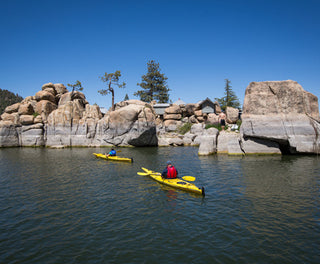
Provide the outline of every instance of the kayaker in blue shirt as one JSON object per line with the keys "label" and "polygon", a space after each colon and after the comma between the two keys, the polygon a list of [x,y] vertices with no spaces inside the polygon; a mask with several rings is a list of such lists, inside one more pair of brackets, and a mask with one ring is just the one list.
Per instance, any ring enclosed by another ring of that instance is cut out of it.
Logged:
{"label": "kayaker in blue shirt", "polygon": [[176,168],[172,165],[171,161],[167,161],[167,165],[163,172],[161,176],[164,178],[171,179],[177,178],[178,172]]}
{"label": "kayaker in blue shirt", "polygon": [[112,150],[107,154],[105,155],[108,156],[116,156],[116,151],[114,149],[110,149]]}

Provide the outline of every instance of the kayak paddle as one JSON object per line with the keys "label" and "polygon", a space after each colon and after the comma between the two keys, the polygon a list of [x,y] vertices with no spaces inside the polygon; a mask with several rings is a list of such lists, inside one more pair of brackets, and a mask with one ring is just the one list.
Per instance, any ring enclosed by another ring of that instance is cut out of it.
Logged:
{"label": "kayak paddle", "polygon": [[192,176],[184,176],[181,178],[187,181],[195,181],[196,178]]}
{"label": "kayak paddle", "polygon": [[[182,179],[188,181],[195,181],[196,178],[192,176],[183,176]],[[156,174],[161,175],[158,173],[151,173],[137,172],[138,175],[141,175],[146,176],[152,174]]]}
{"label": "kayak paddle", "polygon": [[147,173],[141,172],[137,172],[138,175],[142,175],[145,176],[149,174]]}
{"label": "kayak paddle", "polygon": [[138,175],[142,175],[146,176],[151,174],[156,175],[160,175],[160,173],[147,173],[141,172],[137,172]]}

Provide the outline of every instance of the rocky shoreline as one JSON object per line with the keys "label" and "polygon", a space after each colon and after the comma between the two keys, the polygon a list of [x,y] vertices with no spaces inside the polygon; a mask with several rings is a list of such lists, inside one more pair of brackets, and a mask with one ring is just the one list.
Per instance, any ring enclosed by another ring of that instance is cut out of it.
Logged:
{"label": "rocky shoreline", "polygon": [[[199,146],[199,155],[207,155],[223,153],[231,155],[264,154],[320,154],[320,124],[318,98],[312,94],[305,91],[296,81],[270,81],[268,82],[251,82],[247,88],[243,105],[242,124],[239,132],[229,131],[220,132],[214,127],[206,129],[207,124],[217,124],[218,120],[219,107],[215,109],[216,113],[208,114],[202,113],[198,104],[172,105],[165,109],[165,115],[161,117],[155,113],[154,104],[150,104],[137,100],[130,100],[117,103],[114,111],[109,111],[103,115],[98,105],[91,105],[87,102],[84,94],[78,91],[69,92],[63,84],[56,84],[48,83],[43,85],[41,90],[34,95],[26,98],[21,102],[7,107],[0,117],[0,147],[44,147],[59,148],[70,147],[143,146]],[[236,109],[227,108],[227,120],[229,124],[236,123],[238,114]],[[187,133],[181,134],[176,131],[186,124],[190,124],[191,128]]]}

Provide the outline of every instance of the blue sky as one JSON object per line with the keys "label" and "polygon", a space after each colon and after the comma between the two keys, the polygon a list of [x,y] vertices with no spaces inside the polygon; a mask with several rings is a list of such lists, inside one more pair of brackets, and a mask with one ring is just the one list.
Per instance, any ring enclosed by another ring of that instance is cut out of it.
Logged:
{"label": "blue sky", "polygon": [[161,70],[168,78],[168,85],[170,89],[170,99],[174,102],[180,98],[187,103],[194,103],[207,97],[213,100],[224,96],[225,79],[229,78],[233,89],[242,105],[246,87],[253,81],[295,80],[306,90],[320,98],[319,78],[320,74],[320,0],[214,0],[126,1],[120,1],[18,0],[0,0],[0,88],[9,90],[24,97],[36,94],[44,83],[50,82],[68,84],[78,80],[82,82],[88,103],[107,107],[111,106],[111,95],[102,96],[97,91],[106,88],[105,84],[98,78],[106,72],[110,73],[120,69],[122,74],[121,81],[128,83],[125,89],[115,89],[115,102],[122,101],[127,93],[130,99],[139,99],[132,95],[141,88],[136,85],[147,71],[147,61],[154,60],[159,62]]}

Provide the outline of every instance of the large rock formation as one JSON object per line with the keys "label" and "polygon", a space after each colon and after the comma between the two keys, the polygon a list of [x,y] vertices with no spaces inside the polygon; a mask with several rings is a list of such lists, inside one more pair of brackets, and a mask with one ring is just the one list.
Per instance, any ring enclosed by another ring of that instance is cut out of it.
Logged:
{"label": "large rock formation", "polygon": [[46,141],[45,136],[46,133],[45,128],[45,124],[50,113],[56,109],[57,109],[57,99],[59,94],[55,89],[55,85],[48,83],[43,86],[41,91],[37,92],[35,96],[26,97],[22,102],[7,107],[1,116],[0,127],[0,147],[17,146],[44,146]]}
{"label": "large rock formation", "polygon": [[98,122],[97,133],[97,139],[101,144],[101,140],[105,141],[106,144],[111,145],[115,145],[126,146],[130,145],[135,146],[156,146],[158,142],[157,140],[156,133],[155,116],[150,105],[140,102],[136,104],[135,103],[126,105],[113,111]]}
{"label": "large rock formation", "polygon": [[89,105],[83,93],[77,91],[69,92],[63,84],[59,84],[47,83],[42,86],[42,90],[36,93],[35,96],[30,96],[26,98],[21,102],[7,107],[4,112],[0,117],[0,147],[23,146],[44,146],[53,147],[76,146],[106,146],[115,145],[126,146],[130,145],[135,146],[153,146],[157,145],[156,129],[155,122],[155,115],[151,106],[138,100],[131,100],[120,103],[116,105],[116,111],[110,111],[103,117],[99,107],[95,105]]}
{"label": "large rock formation", "polygon": [[[0,147],[23,146],[44,146],[53,147],[76,146],[109,146],[113,145],[122,146],[199,146],[199,155],[209,155],[215,153],[224,153],[238,155],[248,154],[315,153],[320,153],[320,124],[318,98],[307,92],[297,83],[293,81],[280,81],[276,82],[253,82],[247,88],[243,108],[241,133],[221,132],[214,128],[205,129],[205,124],[218,124],[217,114],[203,114],[198,104],[173,105],[166,109],[162,120],[156,116],[152,105],[138,100],[128,100],[116,104],[115,111],[108,111],[104,116],[97,105],[89,105],[83,93],[75,91],[70,93],[63,84],[46,83],[42,86],[42,90],[18,103],[7,107],[0,117]],[[238,110],[227,107],[227,113],[228,123],[236,123],[239,114]],[[191,130],[183,135],[178,132],[181,128],[191,128]]]}
{"label": "large rock formation", "polygon": [[266,142],[273,142],[273,147],[278,145],[282,153],[320,153],[320,140],[319,109],[317,97],[310,93],[305,91],[296,81],[287,81],[253,82],[247,87],[243,107],[241,133],[244,139],[253,141],[262,140]]}
{"label": "large rock formation", "polygon": [[[320,153],[320,138],[319,109],[317,97],[305,91],[297,82],[291,81],[277,81],[273,82],[255,82],[250,84],[247,88],[243,108],[241,133],[224,131],[212,136],[208,136],[203,123],[199,123],[201,119],[201,111],[192,109],[189,114],[191,114],[187,122],[194,124],[189,132],[182,136],[174,133],[164,133],[162,132],[158,133],[159,141],[159,145],[177,145],[173,138],[179,138],[183,145],[199,145],[199,155],[209,155],[213,153],[225,153],[231,155],[259,154],[274,155],[272,154]],[[239,114],[238,110],[228,107],[226,112],[228,123],[236,123]],[[206,122],[209,123],[217,123],[216,116],[208,116]],[[172,121],[168,118],[164,123],[165,131],[168,131],[167,123]],[[194,117],[195,122],[192,121]]]}
{"label": "large rock formation", "polygon": [[86,100],[84,94],[77,92],[72,93],[71,92],[61,95],[58,108],[49,115],[47,121],[45,128],[46,132],[46,146],[91,146],[96,134],[96,125],[102,116],[99,107],[95,105],[93,106],[89,105]]}
{"label": "large rock formation", "polygon": [[95,105],[88,105],[83,94],[76,91],[74,94],[68,93],[61,96],[58,109],[51,114],[48,119],[48,123],[46,127],[47,135],[46,146],[57,146],[61,145],[66,146],[109,146],[113,145],[120,146],[156,146],[157,142],[154,113],[153,113],[150,105],[137,100],[126,101],[116,105],[115,111],[109,111],[103,118],[99,107]]}

